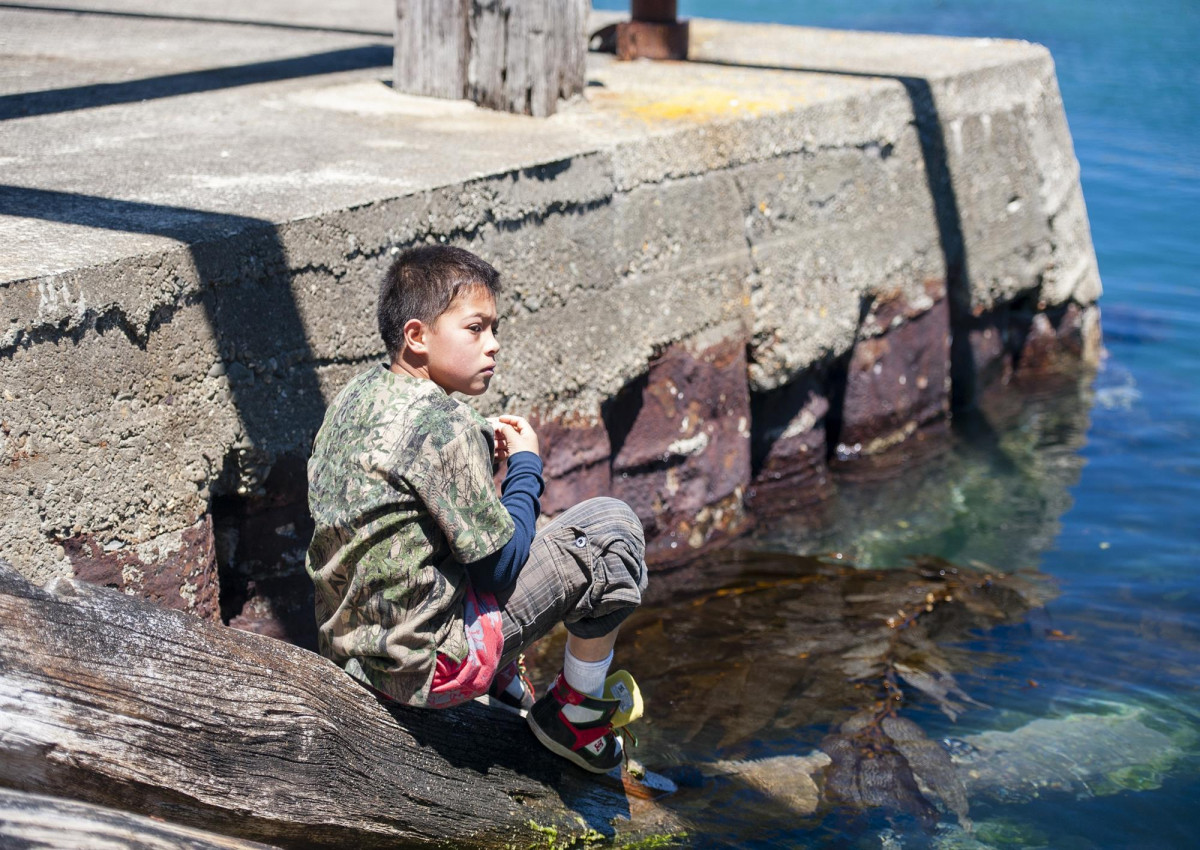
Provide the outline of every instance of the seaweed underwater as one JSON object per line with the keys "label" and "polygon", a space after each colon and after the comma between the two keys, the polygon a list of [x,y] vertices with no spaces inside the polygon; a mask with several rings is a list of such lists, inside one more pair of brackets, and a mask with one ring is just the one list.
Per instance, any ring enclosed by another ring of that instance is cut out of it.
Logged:
{"label": "seaweed underwater", "polygon": [[971,828],[967,786],[946,745],[927,736],[917,719],[908,717],[934,707],[952,721],[969,709],[985,707],[962,689],[955,675],[1002,660],[963,647],[975,633],[1019,619],[1055,596],[1053,583],[1035,571],[1003,573],[978,564],[963,568],[934,557],[917,558],[898,569],[862,571],[835,559],[728,551],[714,554],[705,565],[705,578],[724,577],[725,586],[676,596],[671,604],[639,610],[624,626],[622,662],[635,672],[650,703],[641,753],[649,766],[677,780],[682,791],[667,803],[695,819],[700,831],[716,838],[725,827],[711,823],[705,812],[735,801],[743,819],[754,817],[769,831],[772,820],[794,829],[797,816],[817,825],[826,816],[894,819],[932,830],[947,816],[966,829]]}
{"label": "seaweed underwater", "polygon": [[[648,702],[637,759],[677,783],[680,791],[658,801],[692,826],[692,846],[844,846],[856,836],[874,846],[989,847],[981,838],[1012,829],[996,806],[1064,796],[1089,797],[1152,786],[1195,750],[1191,724],[1167,730],[1157,713],[1130,703],[1096,703],[1083,712],[1034,719],[1003,717],[1001,729],[945,734],[967,712],[977,713],[976,729],[996,722],[999,716],[970,694],[971,682],[1006,681],[1010,655],[983,649],[992,630],[1030,625],[1030,616],[1058,596],[1051,578],[1034,569],[999,571],[978,562],[959,566],[937,557],[918,557],[890,570],[859,570],[842,559],[730,551],[709,555],[700,578],[693,569],[661,577],[672,603],[642,608],[624,625],[619,662],[636,674]],[[1046,633],[1053,642],[1071,637]],[[972,803],[983,813],[972,818]]]}
{"label": "seaweed underwater", "polygon": [[[999,572],[977,563],[964,568],[935,557],[919,557],[896,569],[863,571],[840,559],[729,550],[710,553],[700,570],[688,566],[659,577],[657,598],[671,601],[641,608],[622,626],[618,663],[634,672],[648,701],[647,715],[639,724],[638,760],[675,781],[681,791],[660,802],[681,814],[714,842],[735,825],[717,811],[735,803],[742,821],[753,820],[765,836],[774,822],[789,830],[801,821],[815,827],[825,818],[899,819],[931,830],[946,817],[969,829],[968,789],[945,744],[926,735],[918,719],[933,706],[952,721],[969,709],[985,708],[961,687],[955,675],[979,671],[1006,658],[963,646],[980,632],[1018,620],[1055,597],[1053,582],[1037,571]],[[562,649],[553,638],[529,658],[536,678],[547,678]]]}

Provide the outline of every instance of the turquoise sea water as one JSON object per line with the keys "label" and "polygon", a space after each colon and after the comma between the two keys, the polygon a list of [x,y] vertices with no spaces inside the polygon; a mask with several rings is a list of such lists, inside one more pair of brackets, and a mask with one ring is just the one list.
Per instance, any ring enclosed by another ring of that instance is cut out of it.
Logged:
{"label": "turquoise sea water", "polygon": [[[1192,0],[1010,0],[864,0],[858,3],[682,0],[680,15],[854,29],[1028,39],[1051,48],[1076,147],[1104,289],[1101,306],[1107,356],[1094,382],[1069,398],[1028,405],[998,449],[966,445],[925,475],[948,504],[914,507],[911,495],[844,497],[845,517],[818,541],[779,530],[761,544],[774,552],[843,549],[860,562],[883,562],[910,554],[934,554],[964,562],[976,557],[1004,570],[1032,564],[1057,587],[1057,597],[1026,615],[974,633],[960,648],[990,660],[958,675],[964,690],[990,708],[970,710],[952,724],[931,707],[920,719],[932,737],[948,738],[1029,720],[1134,706],[1158,729],[1182,742],[1184,754],[1165,767],[1122,773],[1118,787],[973,804],[972,817],[985,828],[956,840],[884,818],[877,822],[805,821],[785,814],[740,816],[736,805],[704,822],[691,840],[698,846],[954,846],[1120,848],[1182,848],[1197,845],[1200,762],[1188,735],[1200,722],[1200,317],[1200,5]],[[801,751],[824,734],[819,723],[781,722],[789,711],[786,697],[771,721],[740,743],[714,735],[707,756],[741,758]],[[703,722],[684,735],[666,722],[659,733],[687,758],[702,758]],[[716,630],[738,628],[732,613]],[[596,1],[596,8],[627,8],[627,4]]]}

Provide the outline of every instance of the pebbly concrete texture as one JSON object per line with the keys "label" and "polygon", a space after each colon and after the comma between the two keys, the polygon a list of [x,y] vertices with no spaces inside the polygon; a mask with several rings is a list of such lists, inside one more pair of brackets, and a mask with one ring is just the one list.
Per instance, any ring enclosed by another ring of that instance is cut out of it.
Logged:
{"label": "pebbly concrete texture", "polygon": [[835,482],[831,470],[883,455],[896,457],[989,389],[1096,358],[1100,285],[1071,143],[1049,53],[1031,43],[864,34],[694,20],[689,63],[624,62],[591,53],[586,91],[546,120],[496,113],[468,103],[401,95],[389,89],[392,8],[386,3],[193,0],[164,8],[147,0],[84,0],[0,8],[0,303],[0,489],[5,507],[0,552],[36,580],[80,574],[211,617],[215,584],[224,620],[304,643],[308,628],[291,620],[305,611],[303,462],[327,401],[350,376],[382,356],[372,313],[376,283],[392,254],[419,241],[448,241],[481,253],[505,275],[501,368],[480,410],[526,412],[538,420],[546,450],[548,514],[590,494],[616,493],[639,509],[657,560],[681,558],[746,526],[748,511],[814,506]]}

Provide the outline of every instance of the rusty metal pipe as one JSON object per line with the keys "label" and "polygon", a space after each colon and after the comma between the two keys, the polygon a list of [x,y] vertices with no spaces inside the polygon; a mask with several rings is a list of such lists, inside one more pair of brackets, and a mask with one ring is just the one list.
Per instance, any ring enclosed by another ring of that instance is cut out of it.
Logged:
{"label": "rusty metal pipe", "polygon": [[633,21],[667,24],[674,24],[677,20],[677,0],[631,0],[631,17]]}
{"label": "rusty metal pipe", "polygon": [[631,21],[616,25],[616,52],[619,58],[625,60],[640,58],[685,60],[688,54],[689,32],[688,22],[677,20],[677,0],[631,0]]}

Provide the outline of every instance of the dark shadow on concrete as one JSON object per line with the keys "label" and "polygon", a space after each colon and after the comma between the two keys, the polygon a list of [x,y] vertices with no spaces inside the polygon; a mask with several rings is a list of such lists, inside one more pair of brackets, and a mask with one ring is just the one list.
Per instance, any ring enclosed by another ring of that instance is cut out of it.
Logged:
{"label": "dark shadow on concrete", "polygon": [[256,229],[273,229],[273,225],[265,220],[182,207],[126,201],[90,195],[0,184],[0,213],[15,217],[23,217],[125,232],[150,234],[180,240],[202,241],[225,238]]}
{"label": "dark shadow on concrete", "polygon": [[[694,64],[800,72],[869,79],[893,79],[902,85],[910,101],[921,148],[926,181],[934,206],[935,217],[946,274],[946,284],[950,305],[952,407],[957,414],[970,418],[976,401],[976,368],[968,331],[972,324],[969,265],[964,241],[961,215],[949,165],[943,125],[929,80],[921,77],[862,72],[806,66],[802,64],[776,65],[727,62],[718,60],[692,60]],[[838,414],[834,411],[832,419],[836,424]]]}
{"label": "dark shadow on concrete", "polygon": [[394,47],[390,44],[349,48],[311,55],[166,75],[116,83],[101,83],[0,96],[0,121],[165,98],[263,83],[349,71],[392,66]]}
{"label": "dark shadow on concrete", "polygon": [[943,127],[929,82],[922,78],[896,77],[906,90],[912,105],[920,142],[928,187],[934,202],[935,214],[946,271],[947,294],[950,299],[951,349],[951,405],[953,410],[963,411],[973,406],[975,401],[976,368],[968,334],[971,318],[970,274],[962,229],[961,216],[949,166]]}
{"label": "dark shadow on concrete", "polygon": [[62,14],[75,16],[112,17],[140,20],[169,21],[269,28],[296,31],[367,36],[372,37],[392,38],[392,31],[357,29],[250,19],[236,19],[216,17],[136,12],[73,7],[48,6],[35,4],[9,3],[0,3],[0,9]]}
{"label": "dark shadow on concrete", "polygon": [[610,462],[619,455],[643,405],[643,397],[649,381],[649,373],[646,372],[629,381],[611,398],[601,404],[601,418],[609,437],[610,447]]}
{"label": "dark shadow on concrete", "polygon": [[[288,261],[274,224],[261,219],[176,207],[0,184],[0,214],[126,232],[163,236],[183,242],[195,263],[200,283],[198,292],[186,297],[201,302],[221,354],[218,368],[225,370],[244,434],[233,455],[226,457],[223,479],[212,483],[215,496],[242,497],[251,506],[265,494],[239,491],[238,470],[266,470],[287,458],[304,458],[325,412],[314,359],[291,289]],[[275,568],[275,574],[264,576],[233,572],[221,577],[235,583],[256,582],[248,591],[271,594],[266,599],[277,611],[297,609],[311,589],[286,580],[298,571]],[[144,348],[154,329],[172,321],[180,303],[156,308],[147,327],[136,327],[117,306],[88,316],[88,324],[118,324],[134,344]],[[302,621],[287,627],[286,638],[303,646],[312,642],[311,625]],[[70,335],[56,328],[19,339],[15,346],[32,347],[40,342]],[[278,500],[266,498],[262,508],[278,509]],[[257,539],[244,541],[260,549],[266,544]],[[263,526],[261,522],[242,524],[247,530]],[[305,586],[309,583],[301,565],[298,572]],[[248,510],[231,513],[243,521]],[[306,516],[303,497],[297,509]],[[302,481],[290,489],[304,488]]]}

